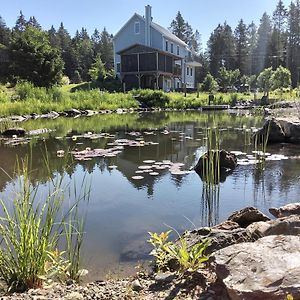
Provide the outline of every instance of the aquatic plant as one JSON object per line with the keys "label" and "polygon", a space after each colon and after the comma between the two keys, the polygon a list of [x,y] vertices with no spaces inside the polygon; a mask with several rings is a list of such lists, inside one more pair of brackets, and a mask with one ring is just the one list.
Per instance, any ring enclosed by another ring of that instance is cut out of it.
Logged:
{"label": "aquatic plant", "polygon": [[208,239],[206,239],[201,242],[196,244],[189,248],[186,239],[183,235],[179,236],[178,242],[174,242],[168,241],[170,233],[173,231],[171,230],[160,233],[160,234],[149,232],[150,238],[147,242],[151,243],[154,248],[150,254],[156,258],[155,262],[157,266],[158,270],[168,269],[168,264],[171,260],[175,260],[179,267],[179,272],[183,273],[188,272],[195,272],[202,267],[204,262],[208,261],[209,257],[204,254],[206,249],[210,243]]}
{"label": "aquatic plant", "polygon": [[[0,235],[1,239],[0,250],[0,275],[8,285],[10,291],[23,291],[27,289],[40,287],[46,282],[54,280],[63,280],[69,277],[73,279],[79,279],[69,270],[78,269],[80,258],[79,254],[81,249],[82,241],[82,227],[78,227],[72,217],[79,217],[76,213],[80,200],[89,196],[89,193],[81,195],[72,203],[65,213],[62,208],[65,197],[65,192],[69,189],[63,183],[63,176],[58,176],[54,179],[49,178],[48,192],[44,195],[39,184],[35,185],[31,184],[30,177],[30,163],[27,157],[22,161],[17,163],[16,173],[18,180],[14,198],[11,201],[0,199],[0,207],[3,212],[0,218]],[[60,246],[65,244],[67,251],[59,251]],[[70,243],[68,240],[72,233],[72,240],[78,242]],[[71,260],[69,253],[77,253]],[[67,230],[69,223],[72,228],[71,232]]]}

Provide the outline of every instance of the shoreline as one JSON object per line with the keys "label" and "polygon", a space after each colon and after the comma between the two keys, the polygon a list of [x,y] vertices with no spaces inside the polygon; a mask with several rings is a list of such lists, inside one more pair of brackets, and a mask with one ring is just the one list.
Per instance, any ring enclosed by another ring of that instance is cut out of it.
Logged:
{"label": "shoreline", "polygon": [[[300,228],[296,226],[300,225],[300,203],[292,203],[279,208],[269,208],[270,213],[276,216],[272,220],[253,207],[247,207],[234,213],[225,221],[213,227],[204,227],[189,231],[184,235],[190,245],[202,239],[204,234],[210,236],[211,245],[209,262],[197,271],[193,273],[187,272],[181,274],[175,271],[160,272],[156,273],[152,270],[148,272],[140,268],[135,275],[118,279],[98,280],[80,285],[68,280],[65,284],[55,283],[36,290],[32,289],[24,293],[0,294],[2,300],[18,299],[22,300],[33,299],[61,299],[68,300],[91,299],[105,299],[109,300],[126,299],[198,299],[227,300],[234,299],[235,290],[232,285],[229,289],[229,284],[226,280],[234,281],[234,278],[228,279],[233,276],[226,276],[222,278],[220,268],[227,265],[223,258],[224,254],[228,249],[242,247],[246,249],[251,246],[259,247],[263,240],[278,239],[299,238]],[[272,285],[261,283],[261,288],[265,288],[262,294],[265,298],[258,297],[260,290],[251,290],[251,287],[245,292],[239,283],[234,285],[239,289],[241,299],[282,299],[283,293],[293,295],[295,300],[300,296],[300,285],[290,285],[284,288],[284,282],[276,282],[276,278],[272,278],[277,289],[273,292]],[[297,254],[293,253],[296,264],[300,263],[300,252],[297,248]],[[262,272],[253,272],[261,281],[261,276],[268,276]],[[283,259],[281,271],[286,273],[290,271],[285,269],[285,263]],[[262,253],[262,255],[267,257],[269,253]],[[249,268],[246,261],[245,268]],[[272,272],[272,265],[268,271]],[[283,251],[290,252],[285,248]],[[265,264],[261,260],[260,264]],[[232,263],[228,261],[228,265]],[[229,272],[233,271],[229,268]]]}

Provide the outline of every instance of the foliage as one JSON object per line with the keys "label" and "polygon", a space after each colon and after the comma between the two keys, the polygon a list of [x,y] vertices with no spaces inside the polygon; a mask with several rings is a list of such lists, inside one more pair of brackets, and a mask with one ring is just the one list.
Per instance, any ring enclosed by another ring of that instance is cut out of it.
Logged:
{"label": "foliage", "polygon": [[218,90],[218,84],[216,80],[214,78],[209,72],[204,79],[201,86],[201,90],[203,91],[210,92],[214,92]]}
{"label": "foliage", "polygon": [[281,66],[280,66],[273,72],[271,80],[272,82],[272,88],[274,89],[278,89],[289,88],[291,85],[291,73],[288,69]]}
{"label": "foliage", "polygon": [[11,66],[11,75],[17,78],[30,81],[36,86],[41,86],[48,87],[60,82],[61,76],[62,76],[63,62],[57,49],[53,48],[50,44],[47,34],[33,26],[27,26],[24,31],[16,31],[13,35],[10,45],[11,59],[12,63]]}
{"label": "foliage", "polygon": [[[11,203],[1,199],[0,204],[3,214],[0,220],[0,235],[2,239],[0,251],[0,274],[9,286],[10,290],[15,291],[23,291],[27,289],[41,287],[43,283],[53,280],[61,280],[66,279],[69,275],[68,270],[73,268],[73,264],[79,264],[79,256],[78,261],[70,260],[65,256],[65,252],[57,250],[65,238],[64,231],[64,227],[67,222],[67,217],[72,215],[73,209],[78,206],[80,200],[75,200],[67,212],[63,212],[61,208],[64,200],[64,190],[68,187],[63,185],[63,176],[50,180],[48,193],[41,202],[42,193],[38,185],[34,187],[30,182],[29,160],[26,159],[17,165],[17,172],[19,181],[14,198]],[[73,245],[67,244],[68,252],[72,251]],[[78,196],[84,199],[88,194]],[[77,239],[76,234],[73,238]]]}
{"label": "foliage", "polygon": [[150,238],[147,242],[151,243],[154,248],[150,254],[156,258],[156,264],[159,270],[163,270],[168,268],[168,263],[172,258],[178,263],[180,268],[180,272],[184,273],[187,272],[195,272],[201,268],[203,263],[207,261],[208,257],[204,253],[206,249],[209,245],[209,241],[206,239],[201,242],[194,245],[189,250],[188,247],[187,242],[184,236],[180,236],[178,243],[168,241],[169,236],[172,231],[169,231],[160,233],[160,234],[149,232]]}
{"label": "foliage", "polygon": [[101,59],[100,54],[97,54],[97,55],[94,62],[91,67],[88,73],[93,81],[103,81],[105,80],[107,75],[106,72],[105,67]]}
{"label": "foliage", "polygon": [[272,68],[266,68],[268,69],[264,69],[259,75],[257,79],[259,87],[264,91],[264,94],[268,96],[269,94],[269,92],[272,86],[272,80],[273,72]]}
{"label": "foliage", "polygon": [[133,90],[132,93],[133,97],[144,107],[167,107],[169,103],[169,98],[168,94],[160,90],[140,89],[138,90]]}
{"label": "foliage", "polygon": [[232,86],[237,82],[240,75],[240,71],[238,69],[232,70],[228,70],[224,67],[221,67],[219,71],[218,80],[222,91],[225,92]]}

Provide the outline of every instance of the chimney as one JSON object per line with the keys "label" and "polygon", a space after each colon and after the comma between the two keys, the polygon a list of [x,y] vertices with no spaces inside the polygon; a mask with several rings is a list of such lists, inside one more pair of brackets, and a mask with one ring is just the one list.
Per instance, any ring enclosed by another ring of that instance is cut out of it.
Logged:
{"label": "chimney", "polygon": [[150,30],[152,18],[152,12],[151,14],[152,7],[149,5],[148,4],[145,8],[145,45],[150,47],[151,45],[151,37],[150,39],[151,33],[151,28]]}

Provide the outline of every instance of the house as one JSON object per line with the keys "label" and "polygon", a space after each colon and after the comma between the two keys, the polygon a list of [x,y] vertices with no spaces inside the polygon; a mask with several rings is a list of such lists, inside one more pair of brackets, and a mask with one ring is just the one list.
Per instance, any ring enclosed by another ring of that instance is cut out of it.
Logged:
{"label": "house", "polygon": [[152,9],[150,5],[145,6],[145,17],[135,13],[119,31],[114,37],[113,41],[114,47],[114,59],[115,73],[120,79],[127,90],[134,88],[141,88],[162,89],[166,91],[183,88],[191,89],[195,87],[195,68],[201,66],[198,62],[193,61],[192,51],[186,43],[177,37],[168,30],[157,24],[152,21]]}

